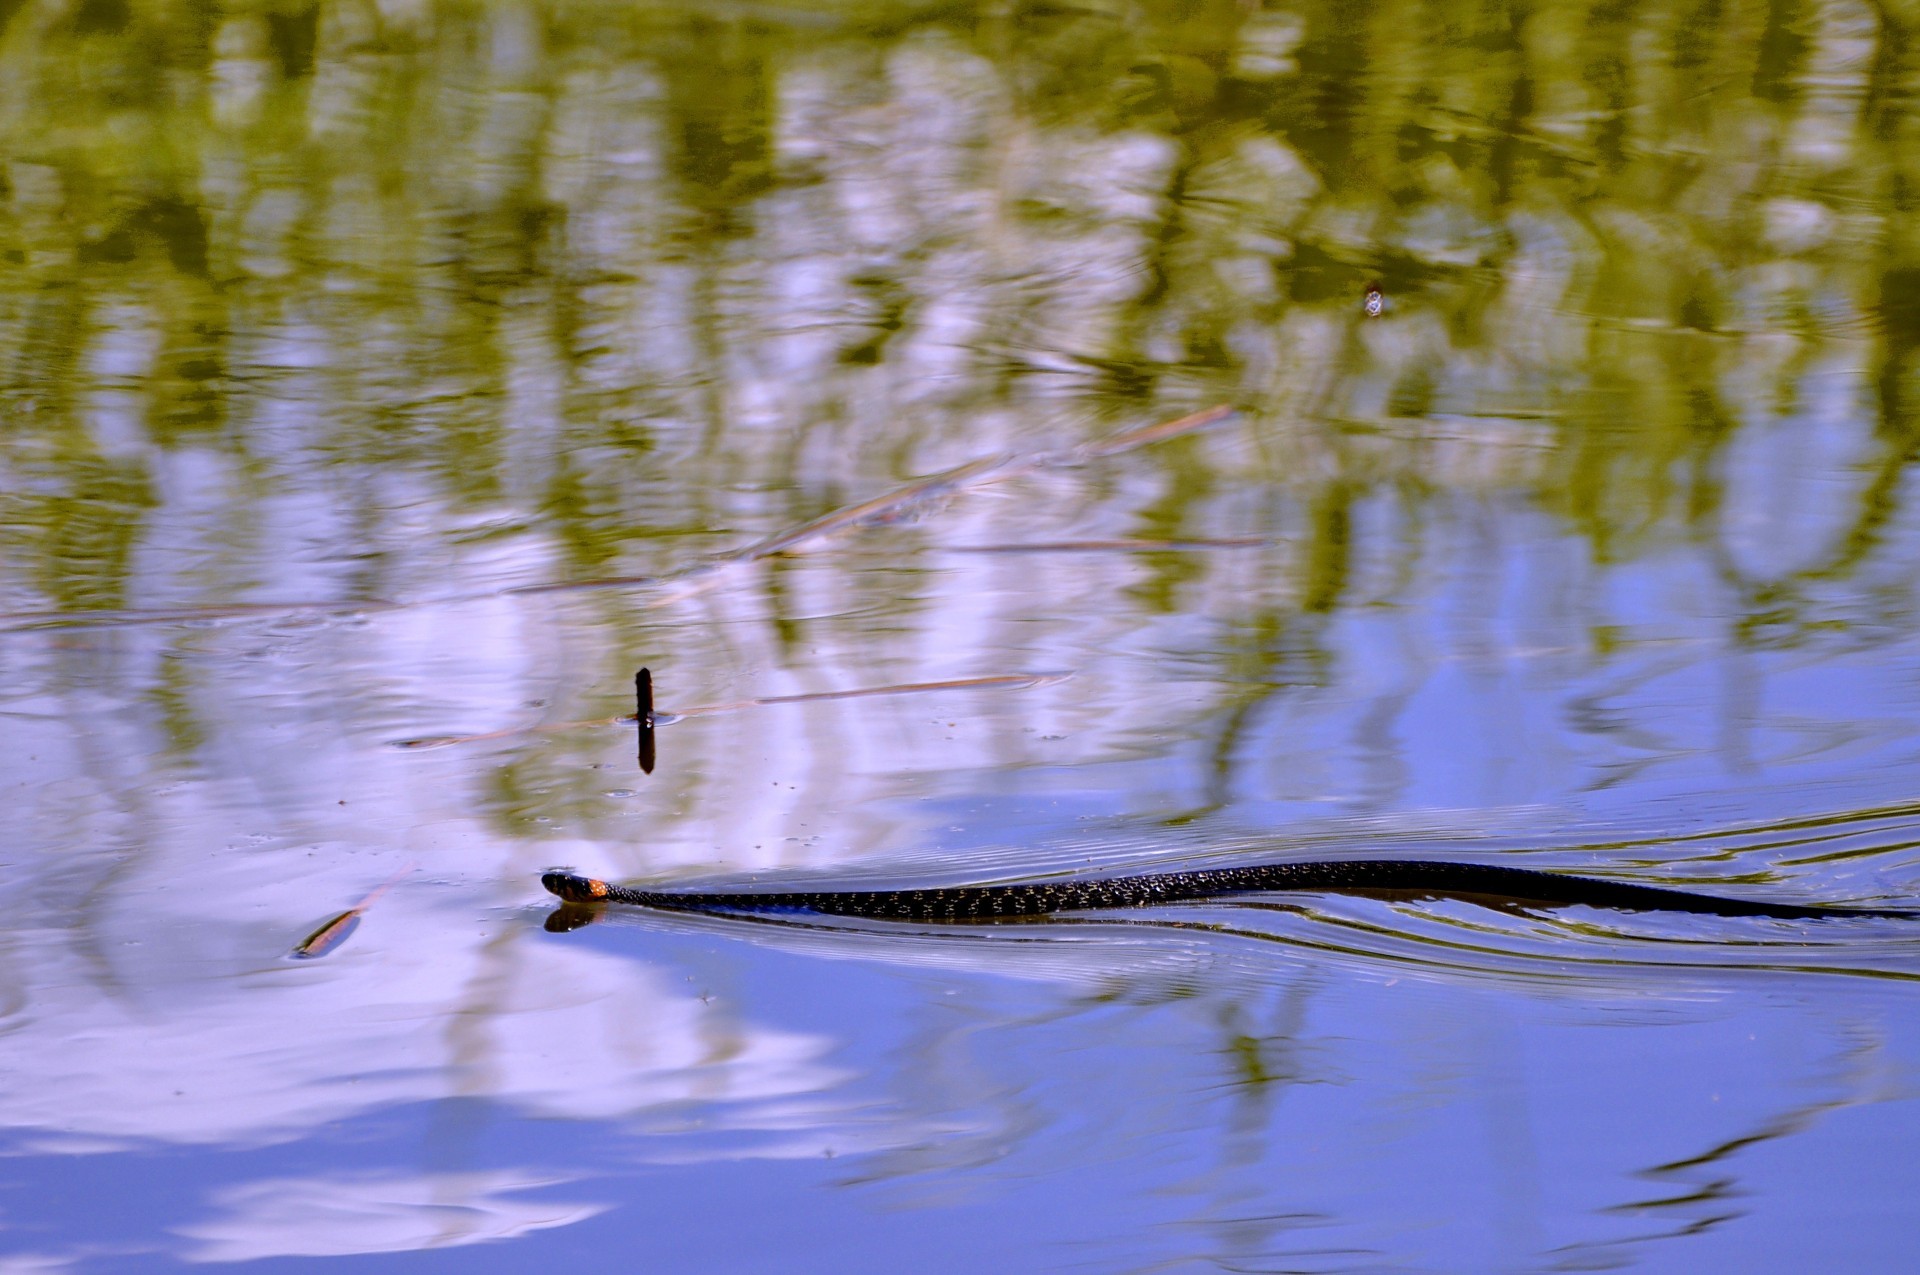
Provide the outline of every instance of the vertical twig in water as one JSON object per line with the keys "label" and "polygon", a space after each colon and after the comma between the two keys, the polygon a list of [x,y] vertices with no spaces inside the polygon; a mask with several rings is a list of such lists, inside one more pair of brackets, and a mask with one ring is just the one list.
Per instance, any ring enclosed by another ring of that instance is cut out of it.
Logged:
{"label": "vertical twig in water", "polygon": [[650,671],[644,667],[636,673],[636,715],[638,746],[638,764],[644,774],[652,774],[656,761],[655,722]]}

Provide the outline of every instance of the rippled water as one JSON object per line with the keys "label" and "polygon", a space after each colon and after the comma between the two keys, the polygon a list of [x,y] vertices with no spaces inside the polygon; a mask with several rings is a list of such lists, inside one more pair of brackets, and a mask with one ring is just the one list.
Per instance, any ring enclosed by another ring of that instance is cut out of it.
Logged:
{"label": "rippled water", "polygon": [[[979,5],[237,4],[0,0],[0,732],[6,757],[0,995],[0,1272],[148,1270],[201,1262],[517,1271],[577,1260],[661,1270],[1907,1270],[1920,1217],[1920,931],[1899,920],[1774,921],[1406,896],[1281,895],[978,928],[617,910],[550,930],[547,867],[642,883],[939,884],[1344,856],[1450,857],[1803,903],[1920,905],[1920,617],[1916,18],[1855,3]],[[649,668],[662,712],[653,774],[635,765],[633,677]]]}

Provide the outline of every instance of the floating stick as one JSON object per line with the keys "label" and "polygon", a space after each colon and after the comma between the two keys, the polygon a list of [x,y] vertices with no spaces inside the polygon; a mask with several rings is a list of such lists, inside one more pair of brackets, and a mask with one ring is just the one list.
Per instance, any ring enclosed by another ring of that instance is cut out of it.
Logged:
{"label": "floating stick", "polygon": [[203,624],[224,621],[324,618],[369,614],[401,609],[405,604],[370,600],[361,602],[300,602],[214,605],[184,608],[95,610],[31,611],[0,613],[0,632],[13,631],[131,627],[166,623]]}
{"label": "floating stick", "polygon": [[1068,672],[984,676],[937,681],[765,697],[695,707],[664,716],[670,721],[736,711],[747,708],[785,704],[955,690],[1000,687],[1012,689],[1025,689],[1058,683],[1073,675]]}
{"label": "floating stick", "polygon": [[415,870],[418,865],[408,864],[385,881],[353,907],[335,916],[314,931],[293,948],[289,955],[296,959],[314,959],[324,956],[342,944],[357,928],[363,913],[401,879]]}
{"label": "floating stick", "polygon": [[54,628],[108,627],[300,617],[343,617],[393,611],[413,606],[459,604],[499,597],[643,587],[661,590],[648,606],[664,606],[711,588],[725,578],[724,568],[792,552],[849,528],[896,518],[913,507],[945,495],[1041,469],[1087,463],[1204,429],[1235,416],[1235,409],[1224,404],[1153,425],[1122,430],[1088,444],[1047,452],[998,454],[982,457],[826,514],[789,529],[663,574],[538,583],[434,598],[415,603],[370,600],[359,602],[254,603],[149,610],[83,611],[32,611],[0,613],[0,632]]}
{"label": "floating stick", "polygon": [[1219,549],[1267,547],[1281,543],[1272,537],[1228,537],[1220,538],[1157,539],[1125,538],[946,546],[945,553],[1002,554],[1076,552],[1195,552]]}
{"label": "floating stick", "polygon": [[1079,463],[1087,460],[1112,456],[1140,447],[1197,431],[1226,420],[1236,414],[1233,406],[1222,404],[1169,421],[1122,431],[1065,453],[1035,458],[1035,466],[1060,463]]}
{"label": "floating stick", "polygon": [[[998,675],[746,699],[665,712],[652,709],[649,676],[644,707],[656,728],[694,717],[707,716],[763,706],[951,690],[996,688],[1025,689],[1058,683],[1072,676],[1071,671]],[[639,714],[504,729],[460,736],[430,736],[392,741],[392,747],[420,750],[527,735],[548,734],[634,723],[639,720]],[[642,726],[642,769],[647,769],[651,729]]]}

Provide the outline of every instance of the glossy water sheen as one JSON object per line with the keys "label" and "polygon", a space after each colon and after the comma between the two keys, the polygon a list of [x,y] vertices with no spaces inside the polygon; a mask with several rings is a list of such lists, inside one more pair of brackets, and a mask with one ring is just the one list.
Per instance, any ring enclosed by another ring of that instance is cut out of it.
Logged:
{"label": "glossy water sheen", "polygon": [[[1368,855],[1470,860],[1799,903],[1920,907],[1920,115],[1920,10],[1839,0],[1527,3],[444,3],[430,0],[0,0],[0,1149],[0,1271],[123,1272],[239,1259],[340,1271],[1907,1271],[1920,1223],[1920,929],[1894,919],[1811,922],[1317,894],[1230,899],[990,928],[607,910],[547,928],[546,868],[641,884],[903,888]],[[634,673],[648,666],[657,698],[655,772],[637,768]],[[1221,403],[1232,418],[1138,434]]]}

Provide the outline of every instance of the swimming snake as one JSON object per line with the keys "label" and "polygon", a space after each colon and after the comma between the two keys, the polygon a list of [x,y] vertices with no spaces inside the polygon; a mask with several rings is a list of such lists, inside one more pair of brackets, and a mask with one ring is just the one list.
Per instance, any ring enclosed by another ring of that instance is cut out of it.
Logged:
{"label": "swimming snake", "polygon": [[1447,861],[1362,859],[1296,862],[1096,878],[922,889],[759,892],[687,892],[635,889],[565,872],[546,872],[541,881],[548,891],[573,904],[621,903],[682,912],[800,911],[837,916],[924,922],[988,922],[1079,910],[1124,908],[1269,892],[1392,892],[1484,896],[1531,903],[1801,920],[1874,917],[1920,917],[1912,910],[1766,902],[1529,869]]}

